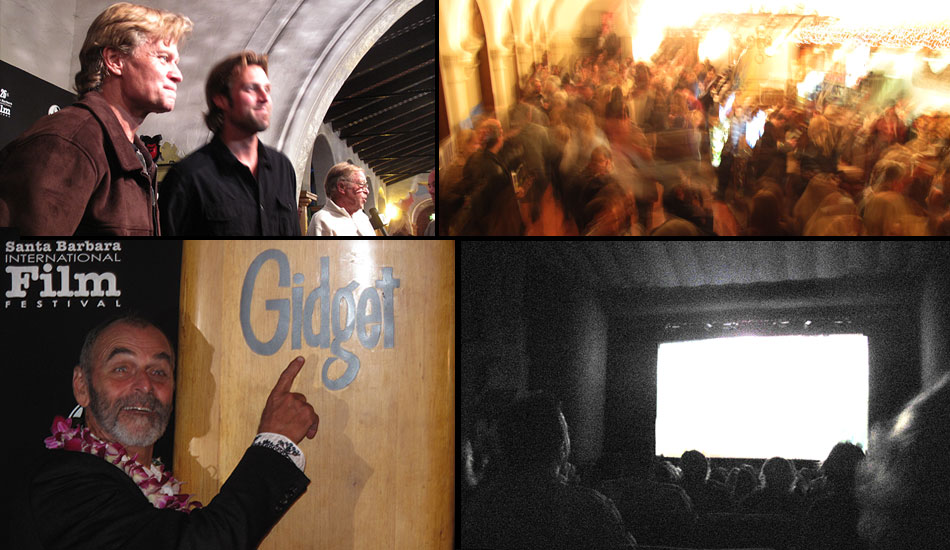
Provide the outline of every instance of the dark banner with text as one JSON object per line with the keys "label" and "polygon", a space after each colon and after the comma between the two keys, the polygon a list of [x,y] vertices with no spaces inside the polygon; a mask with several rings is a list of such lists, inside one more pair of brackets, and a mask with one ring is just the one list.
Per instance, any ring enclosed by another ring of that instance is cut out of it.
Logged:
{"label": "dark banner with text", "polygon": [[[86,332],[107,319],[126,314],[135,314],[151,320],[165,332],[173,346],[177,348],[181,245],[179,241],[103,240],[76,241],[72,240],[3,241],[2,347],[13,383],[7,386],[21,395],[16,406],[13,439],[16,446],[16,457],[25,458],[43,449],[54,415],[67,416],[76,404],[72,389],[73,369],[78,363]],[[173,425],[156,444],[156,454],[169,463],[172,457]]]}
{"label": "dark banner with text", "polygon": [[14,66],[0,60],[0,148],[4,147],[32,126],[38,120],[76,102],[76,96],[71,92],[58,87]]}

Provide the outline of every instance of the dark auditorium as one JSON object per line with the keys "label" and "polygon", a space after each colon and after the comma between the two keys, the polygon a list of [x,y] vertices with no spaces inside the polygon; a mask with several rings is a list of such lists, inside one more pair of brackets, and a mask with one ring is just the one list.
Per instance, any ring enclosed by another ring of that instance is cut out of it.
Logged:
{"label": "dark auditorium", "polygon": [[459,254],[461,290],[460,395],[457,447],[457,545],[464,549],[579,549],[908,550],[950,548],[950,423],[950,248],[941,243],[895,241],[751,242],[468,242]]}

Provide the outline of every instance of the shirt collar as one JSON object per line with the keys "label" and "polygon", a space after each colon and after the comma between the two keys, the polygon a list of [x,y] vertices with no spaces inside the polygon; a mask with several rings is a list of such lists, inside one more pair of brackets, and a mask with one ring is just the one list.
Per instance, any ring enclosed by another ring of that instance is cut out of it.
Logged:
{"label": "shirt collar", "polygon": [[134,141],[130,143],[109,103],[99,91],[91,91],[83,95],[77,104],[87,109],[99,120],[106,132],[116,152],[122,170],[129,172],[138,172],[142,170],[142,166],[131,145],[140,150],[145,158],[149,168],[150,173],[154,171],[155,165],[147,148],[136,133]]}
{"label": "shirt collar", "polygon": [[[244,167],[223,141],[219,134],[215,134],[211,142],[213,154],[219,161],[229,164],[237,164]],[[259,167],[263,166],[269,169],[271,166],[269,152],[258,136],[257,142],[258,152],[258,159]]]}
{"label": "shirt collar", "polygon": [[345,216],[349,218],[353,218],[362,210],[358,210],[352,215],[342,207],[335,203],[332,199],[328,198],[325,207],[329,210],[341,215]]}

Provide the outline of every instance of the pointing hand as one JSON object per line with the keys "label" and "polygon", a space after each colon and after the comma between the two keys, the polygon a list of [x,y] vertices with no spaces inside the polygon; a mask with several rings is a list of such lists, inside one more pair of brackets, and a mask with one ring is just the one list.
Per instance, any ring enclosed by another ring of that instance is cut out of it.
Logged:
{"label": "pointing hand", "polygon": [[310,439],[314,438],[318,430],[319,418],[303,394],[290,391],[295,378],[302,368],[305,361],[303,357],[296,357],[282,373],[269,395],[259,423],[258,433],[269,432],[281,434],[292,440],[295,444],[300,442],[305,436]]}

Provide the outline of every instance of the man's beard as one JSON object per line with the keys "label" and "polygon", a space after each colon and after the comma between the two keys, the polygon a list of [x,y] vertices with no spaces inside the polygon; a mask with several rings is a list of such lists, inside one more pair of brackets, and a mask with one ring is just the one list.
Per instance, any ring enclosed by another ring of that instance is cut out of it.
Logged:
{"label": "man's beard", "polygon": [[269,127],[269,114],[266,119],[258,118],[252,110],[241,117],[232,119],[233,124],[237,127],[249,133],[256,133],[264,131]]}
{"label": "man's beard", "polygon": [[[89,386],[90,398],[89,413],[95,417],[100,427],[124,446],[132,446],[145,447],[153,445],[163,434],[169,422],[172,406],[163,404],[152,394],[131,395],[119,398],[111,403]],[[127,412],[120,421],[119,416],[127,406],[150,409],[153,414],[143,415]]]}

